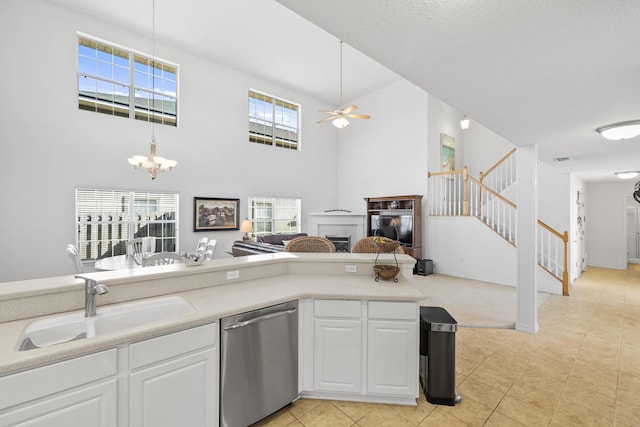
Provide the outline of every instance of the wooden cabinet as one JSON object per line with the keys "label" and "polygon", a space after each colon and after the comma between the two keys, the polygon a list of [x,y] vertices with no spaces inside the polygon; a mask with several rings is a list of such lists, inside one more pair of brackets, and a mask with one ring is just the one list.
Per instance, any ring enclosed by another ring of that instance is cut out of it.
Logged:
{"label": "wooden cabinet", "polygon": [[114,427],[118,425],[118,382],[117,378],[118,368],[117,348],[100,352],[5,376],[0,379],[0,425],[43,427]]}
{"label": "wooden cabinet", "polygon": [[367,217],[366,236],[379,235],[400,241],[406,253],[417,259],[422,259],[422,195],[411,195],[407,196],[396,196],[365,198]]}
{"label": "wooden cabinet", "polygon": [[217,323],[203,326],[132,344],[130,348],[131,368],[129,405],[130,409],[129,426],[152,427],[170,427],[180,425],[187,425],[191,427],[209,427],[218,425],[218,369],[219,363],[217,343],[218,332]]}

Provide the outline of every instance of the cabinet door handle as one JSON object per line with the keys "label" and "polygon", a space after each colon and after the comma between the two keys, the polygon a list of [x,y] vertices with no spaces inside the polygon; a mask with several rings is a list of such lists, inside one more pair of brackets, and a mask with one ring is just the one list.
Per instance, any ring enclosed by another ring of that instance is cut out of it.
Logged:
{"label": "cabinet door handle", "polygon": [[285,315],[291,314],[296,312],[298,308],[290,308],[292,309],[284,310],[267,314],[241,322],[237,322],[224,328],[224,330],[230,330],[240,328],[266,320]]}

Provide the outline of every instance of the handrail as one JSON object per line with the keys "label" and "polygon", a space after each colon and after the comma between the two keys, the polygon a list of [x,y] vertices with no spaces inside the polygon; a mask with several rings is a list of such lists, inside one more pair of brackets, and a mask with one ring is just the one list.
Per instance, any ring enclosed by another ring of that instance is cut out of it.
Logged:
{"label": "handrail", "polygon": [[[475,216],[515,247],[517,243],[517,223],[516,214],[517,204],[508,199],[494,189],[486,185],[483,180],[487,175],[498,167],[516,151],[515,147],[485,173],[481,175],[481,179],[477,179],[469,175],[467,165],[461,170],[434,172],[428,172],[428,178],[438,178],[429,182],[429,202],[428,215],[441,216]],[[542,221],[538,220],[539,226],[548,233],[539,232],[538,263],[542,268],[562,283],[562,294],[568,297],[568,232],[561,233]],[[511,180],[515,177],[515,171],[510,164],[506,185],[515,182]],[[553,238],[559,238],[563,243],[563,258],[561,262],[559,256],[560,251],[559,244],[552,242]],[[560,265],[562,263],[562,273],[560,278]]]}
{"label": "handrail", "polygon": [[568,242],[568,232],[566,231],[563,233],[561,233],[556,230],[542,221],[538,219],[538,224],[540,225],[548,231],[557,236],[557,237],[562,239],[565,243]]}
{"label": "handrail", "polygon": [[[563,296],[569,296],[568,281],[569,283],[568,272],[568,242],[569,240],[568,231],[561,233],[542,221],[538,219],[537,224],[556,237],[562,240],[563,244],[563,267],[562,277],[558,276],[553,270],[543,264],[542,262],[538,261],[538,264],[545,270],[562,283],[562,292]],[[540,253],[543,248],[538,248]]]}
{"label": "handrail", "polygon": [[451,175],[462,173],[465,171],[463,170],[454,170],[450,171],[432,172],[428,171],[428,178],[432,177],[432,176]]}
{"label": "handrail", "polygon": [[514,148],[505,155],[499,160],[491,167],[485,172],[480,172],[480,180],[481,180],[498,167],[510,156],[518,149],[514,147]]}
{"label": "handrail", "polygon": [[480,181],[470,176],[468,178],[476,183],[484,190],[488,192],[510,206],[517,209],[517,205],[504,197],[487,186]]}

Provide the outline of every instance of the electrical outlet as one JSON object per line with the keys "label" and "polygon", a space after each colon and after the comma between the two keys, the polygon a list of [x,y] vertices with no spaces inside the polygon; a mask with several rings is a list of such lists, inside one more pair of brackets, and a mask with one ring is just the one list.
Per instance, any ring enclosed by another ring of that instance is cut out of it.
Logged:
{"label": "electrical outlet", "polygon": [[227,274],[227,280],[236,279],[240,278],[239,277],[239,271],[237,270],[233,270],[235,271],[228,271]]}
{"label": "electrical outlet", "polygon": [[356,273],[357,271],[357,265],[356,265],[348,264],[350,265],[345,265],[345,272],[348,273]]}

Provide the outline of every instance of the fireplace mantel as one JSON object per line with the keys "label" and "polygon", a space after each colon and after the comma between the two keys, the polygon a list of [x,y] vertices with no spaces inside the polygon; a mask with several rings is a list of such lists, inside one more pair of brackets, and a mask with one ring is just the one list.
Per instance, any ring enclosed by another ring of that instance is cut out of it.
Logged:
{"label": "fireplace mantel", "polygon": [[315,212],[309,213],[309,234],[324,237],[328,235],[333,235],[350,236],[351,247],[356,242],[365,236],[366,224],[365,225],[366,213],[342,211],[338,210],[337,211],[319,212]]}

